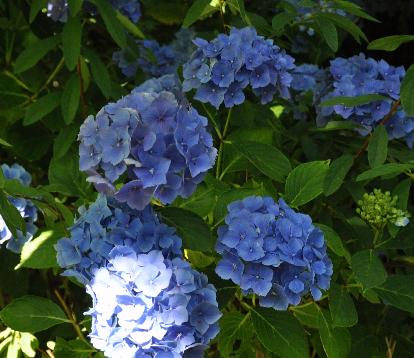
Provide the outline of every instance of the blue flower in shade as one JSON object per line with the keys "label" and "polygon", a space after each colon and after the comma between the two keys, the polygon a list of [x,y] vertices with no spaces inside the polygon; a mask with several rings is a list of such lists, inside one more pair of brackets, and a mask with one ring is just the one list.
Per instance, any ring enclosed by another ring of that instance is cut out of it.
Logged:
{"label": "blue flower in shade", "polygon": [[153,289],[162,287],[162,282],[165,282],[165,278],[161,273],[166,271],[166,267],[154,264],[150,259],[156,263],[159,258],[151,256],[139,256],[141,254],[147,254],[155,250],[163,253],[165,257],[181,256],[181,239],[175,235],[175,230],[161,223],[149,206],[143,211],[132,210],[126,205],[100,195],[96,201],[89,208],[81,207],[79,211],[80,215],[73,226],[69,229],[70,237],[59,240],[55,247],[57,252],[57,260],[60,266],[66,269],[64,275],[74,276],[84,283],[88,282],[91,278],[92,272],[108,259],[110,252],[118,245],[126,245],[135,250],[139,257],[136,269],[138,273],[140,265],[154,268],[146,271],[146,277],[142,276],[142,280],[153,281]]}
{"label": "blue flower in shade", "polygon": [[[37,227],[33,224],[37,221],[37,209],[32,201],[22,198],[17,198],[9,196],[8,199],[11,204],[16,208],[23,219],[26,227],[26,231],[25,235],[21,230],[16,230],[16,236],[14,236],[7,226],[2,216],[0,214],[0,245],[6,243],[6,248],[16,253],[20,253],[22,248],[25,243],[31,240],[37,231]],[[6,164],[1,164],[1,170],[5,178],[9,180],[17,180],[22,186],[29,186],[31,183],[31,176],[22,166],[15,164],[9,166]]]}
{"label": "blue flower in shade", "polygon": [[291,72],[295,67],[293,58],[288,55],[271,41],[259,36],[254,28],[247,27],[242,29],[232,28],[229,35],[221,34],[211,42],[198,38],[193,41],[197,48],[188,62],[184,64],[183,71],[184,80],[183,87],[185,91],[196,89],[195,99],[205,103],[209,103],[217,108],[224,102],[225,107],[231,107],[243,103],[245,97],[243,91],[249,84],[256,95],[260,97],[262,103],[269,103],[277,92],[284,98],[289,98],[289,89],[292,79]]}
{"label": "blue flower in shade", "polygon": [[[109,0],[109,2],[115,10],[119,10],[122,14],[128,17],[132,22],[137,23],[141,16],[141,12],[139,0]],[[66,22],[70,11],[68,3],[68,0],[49,0],[47,4],[47,15],[54,21]],[[85,9],[93,15],[96,13],[96,9],[89,1],[85,1]]]}
{"label": "blue flower in shade", "polygon": [[310,293],[316,301],[322,297],[322,290],[328,290],[332,271],[332,264],[326,252],[326,245],[323,234],[319,229],[313,226],[311,218],[307,215],[295,212],[281,198],[277,204],[269,197],[252,196],[228,205],[228,214],[225,219],[226,225],[219,227],[216,251],[223,256],[216,266],[216,272],[222,279],[229,279],[241,287],[246,294],[254,293],[260,296],[259,304],[265,307],[272,307],[278,310],[286,310],[289,305],[298,305],[304,295]]}
{"label": "blue flower in shade", "polygon": [[169,74],[175,74],[179,66],[186,62],[194,49],[194,45],[191,42],[195,35],[193,31],[188,29],[180,29],[175,35],[174,41],[167,45],[161,45],[155,40],[140,40],[136,41],[136,51],[137,55],[135,57],[130,51],[122,50],[118,51],[113,54],[113,60],[121,70],[124,75],[131,78],[135,77],[139,69],[150,77],[158,77]]}
{"label": "blue flower in shade", "polygon": [[[366,58],[364,54],[348,58],[337,58],[331,61],[327,76],[322,79],[322,83],[315,86],[316,90],[314,97],[314,101],[317,106],[318,115],[317,120],[318,125],[324,125],[336,115],[362,126],[358,130],[361,135],[367,135],[377,126],[390,111],[394,102],[399,99],[401,83],[405,75],[404,67],[393,67],[383,60],[377,61],[371,58]],[[408,146],[412,148],[413,140],[414,117],[407,116],[401,106],[385,125],[389,134],[389,139],[405,139]],[[334,97],[343,96],[355,97],[370,94],[378,94],[384,96],[385,99],[358,106],[349,106],[337,105],[330,107],[320,107],[319,103]]]}
{"label": "blue flower in shade", "polygon": [[[214,164],[217,152],[213,145],[213,139],[207,128],[208,122],[206,118],[198,114],[196,110],[188,105],[180,89],[178,79],[171,75],[148,81],[135,89],[132,93],[116,102],[106,105],[95,117],[89,116],[81,126],[79,136],[80,169],[88,174],[88,181],[94,183],[97,190],[108,195],[114,195],[119,201],[128,203],[131,208],[142,210],[150,201],[154,197],[164,203],[170,203],[178,196],[188,197],[203,179],[205,174]],[[122,176],[131,179],[122,186],[116,186],[118,179]]]}
{"label": "blue flower in shade", "polygon": [[179,256],[172,257],[170,253],[152,248],[148,253],[139,253],[132,245],[125,243],[114,246],[100,266],[92,272],[90,280],[87,284],[87,292],[92,296],[92,307],[86,314],[92,316],[91,342],[97,349],[102,350],[107,357],[202,357],[209,341],[218,333],[218,320],[221,316],[216,299],[216,290],[207,280],[206,276],[192,269],[190,265]]}

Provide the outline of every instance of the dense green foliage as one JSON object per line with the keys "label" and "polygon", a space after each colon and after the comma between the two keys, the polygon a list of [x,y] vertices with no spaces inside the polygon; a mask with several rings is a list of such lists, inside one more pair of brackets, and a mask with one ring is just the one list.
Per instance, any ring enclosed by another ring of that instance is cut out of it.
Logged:
{"label": "dense green foliage", "polygon": [[[296,60],[296,65],[308,63],[327,68],[331,59],[358,55],[361,50],[377,60],[385,58],[394,66],[405,65],[407,70],[401,85],[401,95],[371,133],[361,137],[356,123],[336,115],[322,126],[316,120],[318,113],[311,91],[293,94],[290,100],[275,96],[270,103],[261,104],[259,98],[247,90],[245,102],[230,109],[222,107],[218,109],[193,99],[194,91],[186,93],[191,105],[207,118],[218,154],[215,165],[189,198],[177,197],[170,206],[153,199],[152,204],[164,223],[174,227],[182,239],[186,258],[195,269],[206,274],[215,287],[221,312],[220,331],[205,353],[208,357],[329,357],[412,357],[414,350],[414,233],[412,189],[414,178],[414,152],[403,140],[390,138],[384,126],[399,108],[414,116],[414,61],[412,54],[414,35],[408,33],[405,15],[414,12],[413,4],[400,3],[400,14],[388,13],[370,2],[360,6],[351,1],[331,0],[340,14],[320,11],[313,0],[300,1],[302,9],[317,9],[305,20],[288,1],[266,0],[141,0],[142,17],[136,24],[101,0],[93,0],[94,12],[85,11],[82,0],[69,0],[70,15],[67,22],[55,22],[46,15],[47,0],[2,0],[0,6],[0,164],[20,163],[32,176],[32,186],[24,186],[0,173],[0,214],[13,234],[26,231],[25,222],[7,197],[30,199],[39,210],[36,236],[17,255],[0,244],[0,356],[9,358],[28,357],[83,358],[105,356],[88,342],[91,319],[83,314],[92,304],[83,287],[74,278],[61,276],[54,246],[60,238],[67,237],[79,207],[95,202],[97,193],[79,167],[79,128],[89,114],[95,115],[106,104],[117,100],[150,77],[141,69],[128,79],[112,60],[113,53],[122,49],[134,59],[137,39],[155,39],[164,44],[169,44],[180,27],[191,28],[197,36],[210,40],[234,27],[253,26],[261,36],[270,38]],[[314,224],[323,231],[333,265],[331,285],[318,302],[306,295],[299,305],[281,311],[260,307],[256,295],[242,295],[240,288],[230,281],[220,279],[214,270],[220,258],[215,249],[218,227],[223,224],[228,204],[252,195],[282,197],[293,209],[310,215]],[[327,99],[322,107],[341,105],[345,107],[361,106],[384,99],[383,95],[371,94],[356,97],[344,96]],[[313,29],[315,33],[309,36],[302,26]],[[181,63],[177,71],[183,80]]]}

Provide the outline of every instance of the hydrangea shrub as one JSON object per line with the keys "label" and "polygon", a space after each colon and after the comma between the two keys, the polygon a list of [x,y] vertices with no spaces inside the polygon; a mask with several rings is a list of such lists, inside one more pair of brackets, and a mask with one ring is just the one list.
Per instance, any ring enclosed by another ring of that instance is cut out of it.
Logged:
{"label": "hydrangea shrub", "polygon": [[0,264],[0,356],[10,358],[33,357],[52,358],[199,358],[412,357],[412,316],[414,312],[412,186],[414,178],[414,73],[410,16],[414,11],[412,2],[351,0],[225,0],[215,1],[193,0],[4,0],[0,5]]}

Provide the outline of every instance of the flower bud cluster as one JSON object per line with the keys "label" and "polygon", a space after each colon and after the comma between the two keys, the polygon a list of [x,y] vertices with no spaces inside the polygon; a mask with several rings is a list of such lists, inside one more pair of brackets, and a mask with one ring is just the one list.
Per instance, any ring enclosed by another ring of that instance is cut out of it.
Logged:
{"label": "flower bud cluster", "polygon": [[257,35],[256,30],[250,26],[242,29],[232,28],[229,35],[221,34],[211,42],[197,37],[193,42],[197,47],[190,60],[184,65],[183,72],[184,79],[183,86],[184,91],[196,90],[195,99],[205,103],[209,103],[218,108],[223,102],[226,108],[241,104],[246,100],[244,91],[249,84],[256,95],[260,97],[262,104],[270,102],[277,91],[284,99],[289,97],[289,89],[292,79],[290,72],[295,67],[293,58],[273,43],[273,41]]}
{"label": "flower bud cluster", "polygon": [[271,197],[259,197],[253,196],[231,203],[228,207],[228,214],[225,219],[226,225],[220,227],[218,231],[218,242],[216,246],[216,251],[223,256],[216,268],[217,274],[224,279],[229,279],[241,287],[245,293],[254,293],[260,296],[259,304],[265,307],[272,307],[278,310],[286,310],[289,305],[298,305],[302,297],[310,292],[314,299],[319,300],[322,295],[321,290],[328,290],[332,273],[332,264],[326,252],[326,245],[322,231],[314,226],[310,217],[304,214],[295,212],[282,199],[276,204]]}
{"label": "flower bud cluster", "polygon": [[[8,199],[11,204],[16,208],[24,220],[26,228],[26,234],[19,230],[16,230],[17,236],[13,236],[6,224],[2,216],[0,214],[0,245],[6,243],[6,248],[16,253],[20,253],[21,250],[24,244],[32,239],[38,229],[34,224],[37,219],[37,209],[32,201],[22,198],[17,198],[9,196]],[[22,166],[15,164],[9,166],[6,164],[1,165],[1,169],[5,178],[18,181],[25,186],[29,186],[31,182],[31,176]]]}
{"label": "flower bud cluster", "polygon": [[[87,172],[90,181],[95,183],[97,190],[109,194],[115,194],[119,201],[126,202],[133,208],[141,210],[150,202],[152,196],[164,203],[170,203],[178,196],[188,197],[203,179],[205,174],[214,164],[217,151],[213,146],[213,138],[207,130],[208,120],[187,104],[179,88],[178,80],[173,75],[147,81],[117,102],[106,105],[95,117],[89,116],[81,127],[79,137],[80,143],[80,169]],[[124,172],[131,180],[116,191],[114,183]]]}
{"label": "flower bud cluster", "polygon": [[392,224],[400,227],[405,226],[409,223],[410,214],[407,212],[397,208],[398,196],[391,196],[390,192],[386,191],[385,193],[378,189],[374,189],[373,192],[364,194],[362,200],[358,200],[358,207],[356,211],[361,217],[363,219],[373,227],[379,230],[383,229],[388,224]]}

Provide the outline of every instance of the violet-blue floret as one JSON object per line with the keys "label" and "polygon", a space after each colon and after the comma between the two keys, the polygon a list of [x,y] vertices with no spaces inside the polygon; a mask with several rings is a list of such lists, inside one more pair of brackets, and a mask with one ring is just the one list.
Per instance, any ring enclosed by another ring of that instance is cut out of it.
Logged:
{"label": "violet-blue floret", "polygon": [[326,251],[326,245],[322,231],[313,225],[311,219],[308,215],[296,212],[292,209],[281,198],[277,203],[270,197],[251,196],[239,201],[235,201],[228,206],[228,214],[225,220],[226,224],[218,228],[218,238],[216,250],[222,257],[216,268],[216,272],[221,278],[231,280],[247,294],[254,293],[259,296],[259,305],[266,307],[271,307],[277,310],[286,310],[289,305],[298,305],[302,297],[310,293],[315,300],[321,299],[322,291],[329,288],[333,267]]}
{"label": "violet-blue floret", "polygon": [[188,29],[181,29],[175,34],[175,38],[169,45],[161,45],[155,40],[136,40],[138,56],[137,59],[125,50],[116,51],[113,55],[113,60],[121,70],[124,75],[131,78],[135,77],[139,69],[147,75],[153,77],[158,77],[169,74],[175,74],[178,67],[188,60],[194,48],[192,41],[194,37],[194,32]]}
{"label": "violet-blue floret", "polygon": [[109,358],[162,357],[204,357],[203,352],[210,340],[217,335],[219,328],[217,322],[221,315],[219,310],[214,286],[208,283],[207,277],[191,268],[189,264],[180,257],[168,258],[162,251],[152,250],[147,253],[138,253],[129,246],[115,246],[109,254],[108,261],[93,273],[93,277],[86,290],[93,298],[92,308],[85,314],[92,315],[92,330],[90,336],[92,344]]}
{"label": "violet-blue floret", "polygon": [[[178,79],[171,75],[147,81],[117,102],[106,105],[95,117],[89,116],[81,127],[79,135],[80,145],[80,169],[88,174],[88,180],[94,183],[98,191],[114,195],[120,202],[127,202],[130,207],[141,210],[148,204],[153,197],[164,203],[171,203],[177,196],[188,197],[203,179],[206,173],[214,164],[217,152],[213,145],[213,138],[207,129],[208,121],[189,105],[181,91]],[[129,181],[118,189],[115,189],[115,181],[125,174]]]}
{"label": "violet-blue floret", "polygon": [[211,41],[197,38],[193,41],[197,47],[191,58],[183,67],[183,74],[184,78],[183,87],[184,91],[196,90],[195,99],[205,103],[209,103],[217,108],[223,103],[227,108],[242,104],[245,100],[245,88],[250,85],[255,95],[260,97],[262,104],[270,102],[276,93],[285,98],[289,98],[289,88],[292,80],[291,71],[295,67],[293,58],[273,43],[273,41],[257,35],[255,28],[247,27],[242,29],[232,28],[229,35],[221,34]]}
{"label": "violet-blue floret", "polygon": [[[393,67],[383,60],[378,61],[361,54],[348,58],[337,58],[331,61],[329,69],[329,88],[325,87],[324,96],[320,97],[321,102],[334,97],[340,96],[353,97],[372,94],[384,95],[384,100],[377,100],[363,105],[353,106],[336,105],[331,107],[324,107],[318,108],[318,113],[317,123],[324,124],[334,115],[338,115],[346,120],[352,121],[361,126],[360,133],[367,136],[390,112],[393,105],[400,97],[400,91],[401,83],[405,75],[405,67]],[[385,123],[390,139],[404,138],[408,146],[412,147],[414,139],[414,117],[408,117],[400,106],[393,116]]]}
{"label": "violet-blue floret", "polygon": [[[11,204],[16,208],[23,219],[25,223],[26,231],[25,235],[21,230],[16,230],[17,236],[14,236],[7,226],[2,216],[0,214],[0,245],[6,243],[6,248],[15,253],[20,253],[24,244],[31,240],[37,231],[37,227],[33,224],[37,221],[37,209],[31,200],[23,198],[9,196],[8,199]],[[4,164],[0,166],[5,178],[11,180],[17,180],[21,185],[28,186],[30,185],[32,179],[30,175],[23,167],[18,164],[14,164],[10,166]]]}
{"label": "violet-blue floret", "polygon": [[166,258],[181,257],[181,240],[176,234],[174,229],[161,223],[157,216],[149,206],[142,211],[134,210],[130,208],[125,204],[120,203],[113,199],[100,194],[95,202],[87,208],[82,206],[79,210],[79,217],[69,230],[70,236],[61,239],[55,246],[58,264],[65,269],[64,275],[76,277],[81,283],[88,283],[92,277],[92,272],[106,263],[113,248],[119,245],[126,245],[137,253],[142,254],[155,250],[162,252]]}

